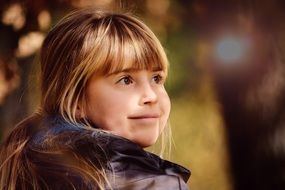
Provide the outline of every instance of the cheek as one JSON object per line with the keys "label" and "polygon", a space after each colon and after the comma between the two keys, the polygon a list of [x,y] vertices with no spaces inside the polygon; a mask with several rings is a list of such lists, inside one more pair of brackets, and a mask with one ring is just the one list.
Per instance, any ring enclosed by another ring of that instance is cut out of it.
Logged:
{"label": "cheek", "polygon": [[160,96],[161,106],[161,108],[163,115],[161,123],[163,128],[166,124],[169,117],[170,112],[171,108],[171,103],[168,95],[165,91],[165,93],[162,93]]}
{"label": "cheek", "polygon": [[87,106],[87,111],[86,115],[93,123],[97,125],[97,127],[107,130],[113,130],[117,128],[119,126],[124,125],[124,117],[126,109],[123,108],[126,107],[126,102],[124,102],[120,96],[115,96],[118,98],[110,97],[109,95],[105,94],[103,96],[99,96],[97,95],[89,99]]}
{"label": "cheek", "polygon": [[171,108],[171,102],[169,97],[166,91],[164,90],[160,95],[163,109],[164,109],[166,115],[169,116],[169,115]]}

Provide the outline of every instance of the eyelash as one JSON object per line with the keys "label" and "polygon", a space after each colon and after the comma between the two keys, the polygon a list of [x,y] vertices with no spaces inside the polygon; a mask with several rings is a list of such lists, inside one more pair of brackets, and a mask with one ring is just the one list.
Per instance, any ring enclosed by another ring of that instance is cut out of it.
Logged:
{"label": "eyelash", "polygon": [[[123,76],[120,80],[119,79],[117,83],[121,83],[122,82],[126,85],[128,85],[132,83],[133,83],[133,81],[131,77],[132,76]],[[126,78],[128,81],[129,82],[126,82]]]}
{"label": "eyelash", "polygon": [[[121,83],[122,81],[125,85],[129,85],[133,83],[133,80],[131,76],[123,76],[123,77],[119,79],[117,83]],[[164,78],[161,74],[157,74],[153,76],[152,79],[156,84],[163,84],[164,82]]]}
{"label": "eyelash", "polygon": [[[162,84],[164,81],[164,79],[162,75],[158,74],[154,76],[153,77],[154,81],[158,84]],[[157,82],[157,80],[158,80],[158,81]]]}

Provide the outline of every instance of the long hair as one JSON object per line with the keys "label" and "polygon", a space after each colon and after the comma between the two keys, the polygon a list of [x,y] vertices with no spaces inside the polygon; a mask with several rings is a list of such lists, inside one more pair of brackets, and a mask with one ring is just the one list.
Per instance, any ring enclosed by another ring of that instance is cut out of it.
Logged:
{"label": "long hair", "polygon": [[[91,124],[88,122],[88,118],[84,119],[80,118],[77,113],[77,109],[79,105],[85,106],[85,91],[86,85],[91,76],[96,75],[106,75],[113,72],[119,71],[125,68],[144,69],[160,69],[167,73],[168,67],[168,61],[162,46],[159,41],[150,29],[143,23],[132,15],[124,13],[115,13],[96,10],[93,8],[87,8],[73,12],[62,19],[48,34],[43,43],[40,56],[41,70],[41,99],[40,114],[36,114],[17,126],[8,137],[1,148],[0,169],[0,189],[15,189],[20,186],[23,189],[41,189],[42,185],[48,187],[42,179],[37,179],[38,169],[33,168],[25,151],[29,145],[29,140],[32,134],[36,131],[37,121],[44,116],[51,115],[61,115],[66,121],[90,130],[92,130]],[[73,149],[62,151],[66,147],[59,146],[59,142],[58,138],[51,138],[50,142],[50,147],[56,147],[51,150],[58,152],[68,152],[70,162],[74,172],[83,176],[87,184],[97,184],[98,189],[103,189],[104,185],[107,181],[103,166],[91,164],[87,158],[82,157],[81,153]],[[44,156],[53,154],[52,153],[40,150],[33,150],[38,154]],[[71,163],[81,163],[75,166]],[[75,187],[71,182],[71,187]]]}

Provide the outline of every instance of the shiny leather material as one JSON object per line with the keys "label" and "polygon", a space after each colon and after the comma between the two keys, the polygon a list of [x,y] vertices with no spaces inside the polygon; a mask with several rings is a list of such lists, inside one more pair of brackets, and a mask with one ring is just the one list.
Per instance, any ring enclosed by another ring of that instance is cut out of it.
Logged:
{"label": "shiny leather material", "polygon": [[[90,150],[90,143],[86,143],[87,141],[97,145],[92,147],[99,147],[104,153],[106,157],[106,171],[113,190],[141,190],[145,189],[152,190],[187,190],[188,188],[186,184],[190,176],[190,171],[181,166],[166,160],[162,159],[156,155],[148,152],[136,144],[127,139],[99,130],[94,130],[86,139],[86,135],[78,141],[81,149],[88,153]],[[60,135],[61,133],[72,132],[78,133],[73,140],[74,140],[82,134],[90,131],[66,122],[61,117],[50,117],[43,122],[45,127],[37,131],[33,138],[32,143],[37,146],[42,145],[47,136],[54,135]],[[89,155],[92,156],[93,153]]]}

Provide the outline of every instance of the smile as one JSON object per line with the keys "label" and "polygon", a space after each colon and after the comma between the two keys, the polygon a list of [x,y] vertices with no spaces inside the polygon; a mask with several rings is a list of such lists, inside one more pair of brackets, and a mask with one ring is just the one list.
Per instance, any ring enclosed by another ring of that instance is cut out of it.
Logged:
{"label": "smile", "polygon": [[147,114],[145,115],[131,116],[127,118],[131,119],[157,119],[161,116],[158,114]]}
{"label": "smile", "polygon": [[159,120],[160,116],[159,114],[146,114],[142,115],[138,115],[129,117],[127,118],[134,122],[138,124],[139,125],[148,125],[146,126],[152,125],[150,126],[156,125]]}

